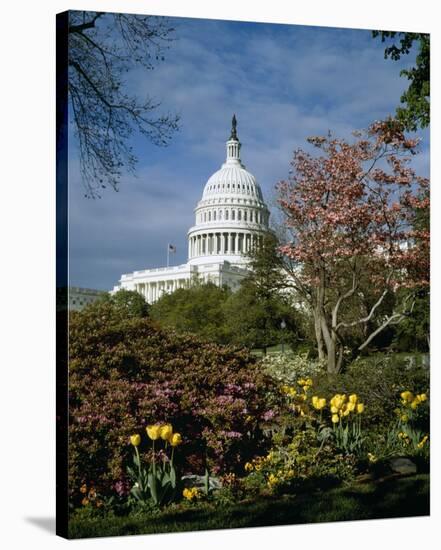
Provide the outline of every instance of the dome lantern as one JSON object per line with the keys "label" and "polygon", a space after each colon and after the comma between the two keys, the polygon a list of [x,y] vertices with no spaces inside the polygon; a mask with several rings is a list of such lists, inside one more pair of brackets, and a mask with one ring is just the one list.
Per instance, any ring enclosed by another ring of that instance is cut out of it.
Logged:
{"label": "dome lantern", "polygon": [[229,139],[226,143],[227,150],[227,154],[226,163],[231,164],[239,163],[241,165],[240,157],[239,153],[240,153],[241,144],[237,136],[237,119],[234,113],[232,120],[232,125],[231,134]]}

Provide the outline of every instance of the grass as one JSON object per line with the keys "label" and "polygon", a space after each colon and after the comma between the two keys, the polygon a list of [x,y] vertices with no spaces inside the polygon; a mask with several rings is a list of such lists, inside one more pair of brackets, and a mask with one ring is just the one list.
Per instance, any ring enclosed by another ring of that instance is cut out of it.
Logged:
{"label": "grass", "polygon": [[72,518],[69,525],[69,538],[79,538],[219,529],[340,521],[418,516],[428,515],[430,510],[429,497],[429,474],[420,474],[415,476],[391,479],[385,481],[360,484],[354,484],[348,487],[339,487],[325,491],[295,496],[266,497],[230,505],[216,506],[210,503],[200,503],[186,509],[164,510],[155,515],[149,514],[120,517],[115,516],[90,519]]}

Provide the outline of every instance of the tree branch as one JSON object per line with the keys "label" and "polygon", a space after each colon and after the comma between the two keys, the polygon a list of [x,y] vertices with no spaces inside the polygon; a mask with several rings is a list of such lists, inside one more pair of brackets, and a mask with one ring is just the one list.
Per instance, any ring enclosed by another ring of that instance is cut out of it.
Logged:
{"label": "tree branch", "polygon": [[95,16],[89,21],[80,25],[73,25],[69,26],[68,31],[68,33],[81,33],[85,30],[96,27],[95,26],[95,24],[96,20],[104,14],[103,12],[97,12]]}

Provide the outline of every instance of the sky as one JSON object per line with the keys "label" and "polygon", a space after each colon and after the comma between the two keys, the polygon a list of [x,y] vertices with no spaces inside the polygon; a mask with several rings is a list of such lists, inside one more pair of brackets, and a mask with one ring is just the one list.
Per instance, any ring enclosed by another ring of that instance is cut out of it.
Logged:
{"label": "sky", "polygon": [[[266,201],[276,218],[276,183],[288,176],[293,150],[307,147],[307,136],[327,134],[330,129],[335,137],[349,138],[353,130],[365,128],[372,122],[393,115],[408,81],[398,73],[415,61],[412,55],[398,62],[384,59],[384,45],[367,30],[360,30],[179,18],[171,18],[175,38],[161,63],[152,72],[138,67],[129,73],[125,83],[129,92],[142,98],[147,95],[161,101],[158,112],[179,113],[180,128],[167,147],[157,147],[138,135],[133,136],[132,144],[139,161],[135,176],[126,173],[121,181],[118,194],[108,187],[99,199],[85,199],[79,172],[78,154],[74,134],[70,131],[69,160],[69,285],[108,290],[118,283],[121,274],[143,269],[166,266],[167,243],[175,244],[178,251],[170,257],[171,266],[187,262],[187,231],[194,223],[194,210],[207,180],[225,161],[225,142],[230,134],[232,114],[236,114],[243,163],[260,183]],[[417,174],[429,176],[429,134],[428,130],[417,132],[421,139],[421,153],[413,161]]]}

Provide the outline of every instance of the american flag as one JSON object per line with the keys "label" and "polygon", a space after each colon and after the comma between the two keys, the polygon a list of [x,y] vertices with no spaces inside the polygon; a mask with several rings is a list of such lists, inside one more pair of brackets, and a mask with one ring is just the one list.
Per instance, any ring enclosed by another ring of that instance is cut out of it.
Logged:
{"label": "american flag", "polygon": [[174,253],[176,253],[176,246],[171,244],[168,244],[168,251]]}

